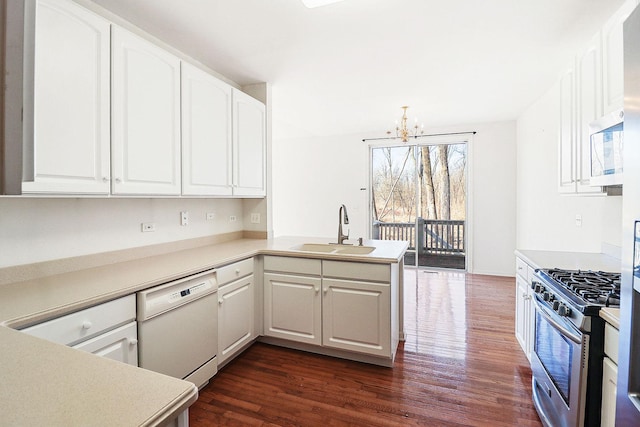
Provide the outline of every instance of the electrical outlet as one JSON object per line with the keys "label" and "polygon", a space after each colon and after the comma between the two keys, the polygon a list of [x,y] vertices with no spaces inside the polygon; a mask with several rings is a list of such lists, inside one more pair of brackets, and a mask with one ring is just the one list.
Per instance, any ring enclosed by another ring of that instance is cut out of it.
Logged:
{"label": "electrical outlet", "polygon": [[189,222],[189,216],[188,211],[182,211],[181,214],[181,226],[187,226]]}
{"label": "electrical outlet", "polygon": [[229,216],[229,221],[231,222],[235,222],[237,219],[238,218],[234,215],[230,215],[232,216]]}
{"label": "electrical outlet", "polygon": [[582,216],[580,214],[576,214],[575,219],[575,223],[576,227],[581,227],[582,225]]}
{"label": "electrical outlet", "polygon": [[215,213],[213,212],[209,212],[207,213],[206,214],[206,220],[211,221],[209,220],[214,220],[215,218]]}
{"label": "electrical outlet", "polygon": [[251,213],[251,223],[257,224],[260,223],[260,213]]}
{"label": "electrical outlet", "polygon": [[155,232],[156,230],[156,224],[154,223],[142,223],[141,226],[141,231],[144,232]]}

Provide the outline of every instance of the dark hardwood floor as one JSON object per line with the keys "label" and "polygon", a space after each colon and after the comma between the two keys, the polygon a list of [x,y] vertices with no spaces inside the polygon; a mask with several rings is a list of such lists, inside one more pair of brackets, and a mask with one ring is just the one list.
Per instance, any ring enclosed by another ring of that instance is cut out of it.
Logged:
{"label": "dark hardwood floor", "polygon": [[405,323],[406,341],[400,344],[394,368],[385,368],[261,344],[257,343],[220,371],[200,393],[199,399],[190,409],[190,426],[420,426],[541,426],[531,400],[531,372],[526,358],[514,338],[514,279],[458,273],[429,272],[407,268],[405,272]]}

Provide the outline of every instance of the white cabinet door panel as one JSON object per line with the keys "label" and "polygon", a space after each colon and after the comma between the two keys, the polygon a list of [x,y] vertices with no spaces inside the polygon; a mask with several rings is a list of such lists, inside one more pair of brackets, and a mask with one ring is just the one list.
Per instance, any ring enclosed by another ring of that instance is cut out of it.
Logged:
{"label": "white cabinet door panel", "polygon": [[113,139],[112,144],[113,194],[143,194],[180,195],[180,62],[178,58],[152,44],[121,28],[113,26],[112,33],[112,54],[113,58],[112,90],[113,112],[112,119]]}
{"label": "white cabinet door panel", "polygon": [[603,362],[603,376],[602,393],[601,416],[601,427],[615,427],[616,397],[617,399],[617,376],[618,372],[617,365],[611,361],[608,357],[604,357]]}
{"label": "white cabinet door panel", "polygon": [[221,364],[232,356],[255,338],[254,318],[255,314],[253,274],[219,288],[218,293],[218,337],[219,341],[218,364]]}
{"label": "white cabinet door panel", "polygon": [[233,119],[234,127],[233,138],[234,160],[234,195],[241,196],[264,196],[266,189],[266,178],[265,171],[266,167],[265,112],[265,105],[245,93],[233,89]]}
{"label": "white cabinet door panel", "polygon": [[264,335],[317,345],[322,345],[322,309],[320,293],[321,283],[320,277],[308,277],[269,273],[264,273],[265,286],[264,303]]}
{"label": "white cabinet door panel", "polygon": [[603,95],[604,109],[603,114],[607,114],[623,108],[623,101],[624,91],[623,82],[624,78],[623,59],[623,23],[637,5],[637,0],[628,0],[623,5],[607,22],[604,26],[602,31],[603,53]]}
{"label": "white cabinet door panel", "polygon": [[576,119],[575,114],[575,89],[576,85],[575,68],[572,66],[567,68],[561,77],[559,84],[560,105],[559,136],[559,170],[558,174],[559,184],[559,192],[564,193],[573,193],[576,189],[576,175],[574,167],[576,133],[575,128]]}
{"label": "white cabinet door panel", "polygon": [[388,357],[391,352],[390,307],[390,285],[346,280],[323,279],[323,345],[325,346]]}
{"label": "white cabinet door panel", "polygon": [[232,195],[232,111],[231,86],[187,63],[182,63],[182,193],[186,195]]}
{"label": "white cabinet door panel", "polygon": [[529,340],[528,333],[528,306],[527,302],[528,294],[528,285],[527,281],[517,274],[516,279],[516,290],[515,335],[521,347],[526,354]]}
{"label": "white cabinet door panel", "polygon": [[35,5],[35,38],[33,72],[33,145],[29,144],[25,156],[23,192],[105,194],[109,193],[110,101],[110,26],[109,22],[69,1],[38,0]]}
{"label": "white cabinet door panel", "polygon": [[578,101],[576,141],[576,148],[575,165],[577,190],[580,193],[588,193],[601,192],[601,187],[593,187],[589,185],[591,168],[590,155],[590,146],[589,123],[602,117],[602,79],[601,36],[599,32],[590,42],[587,48],[578,57]]}

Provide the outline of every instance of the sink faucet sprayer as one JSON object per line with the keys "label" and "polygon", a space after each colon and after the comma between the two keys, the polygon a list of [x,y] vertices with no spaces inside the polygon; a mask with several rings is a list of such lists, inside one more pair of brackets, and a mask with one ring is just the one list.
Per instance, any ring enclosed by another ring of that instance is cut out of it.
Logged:
{"label": "sink faucet sprayer", "polygon": [[349,235],[344,235],[342,225],[343,227],[343,219],[345,225],[348,225],[349,223],[348,215],[346,205],[342,204],[339,209],[339,216],[338,239],[338,244],[344,244],[343,242],[349,238]]}

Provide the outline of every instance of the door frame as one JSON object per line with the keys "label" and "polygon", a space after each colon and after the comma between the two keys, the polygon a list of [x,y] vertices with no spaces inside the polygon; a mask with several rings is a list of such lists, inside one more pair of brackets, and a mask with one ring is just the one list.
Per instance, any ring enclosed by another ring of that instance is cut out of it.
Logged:
{"label": "door frame", "polygon": [[[473,223],[473,181],[472,177],[473,165],[473,132],[467,133],[456,133],[448,134],[426,135],[415,138],[406,143],[399,142],[394,138],[386,142],[378,140],[368,143],[368,169],[369,189],[373,188],[373,170],[372,163],[373,149],[387,147],[399,147],[431,145],[456,144],[462,143],[466,144],[465,185],[466,196],[465,241],[465,272],[473,273]],[[372,192],[368,191],[368,219],[370,224],[373,216],[373,207]],[[372,239],[372,225],[367,226],[367,234],[368,238]],[[418,198],[419,189],[416,185],[416,201]],[[417,226],[417,214],[416,216],[416,228]]]}

